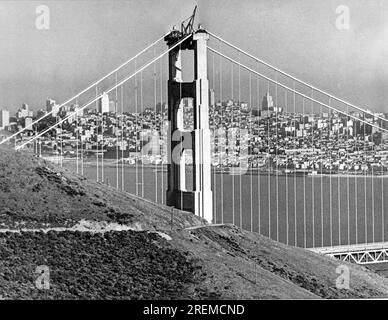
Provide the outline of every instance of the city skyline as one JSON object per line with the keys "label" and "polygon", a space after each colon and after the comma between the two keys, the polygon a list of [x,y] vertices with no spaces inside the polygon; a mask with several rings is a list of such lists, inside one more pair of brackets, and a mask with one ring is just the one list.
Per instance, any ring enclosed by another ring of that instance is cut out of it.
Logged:
{"label": "city skyline", "polygon": [[[212,132],[211,143],[213,147],[211,162],[214,167],[228,167],[241,166],[246,159],[247,168],[257,168],[261,171],[273,170],[280,173],[301,172],[347,173],[362,174],[382,174],[388,170],[387,153],[388,133],[378,134],[373,125],[377,125],[376,118],[370,116],[362,120],[356,121],[339,112],[301,113],[275,106],[272,95],[268,91],[262,98],[260,110],[253,108],[248,103],[229,100],[222,102],[213,102],[210,108],[210,128]],[[99,152],[106,155],[102,158],[116,157],[133,165],[137,163],[166,164],[165,141],[167,137],[166,124],[167,109],[146,108],[137,114],[128,112],[121,114],[115,107],[108,95],[103,95],[95,108],[81,110],[78,117],[71,116],[79,107],[75,105],[64,107],[60,110],[54,100],[48,99],[46,105],[47,112],[51,112],[51,116],[40,124],[38,131],[52,123],[52,119],[71,118],[61,126],[55,129],[55,134],[49,132],[38,140],[38,144],[34,144],[34,150],[43,157],[64,157],[68,160],[92,158]],[[17,115],[17,122],[10,122],[7,130],[14,132],[32,123],[31,111],[25,103]],[[186,108],[183,120],[185,130],[191,128],[193,121],[193,104],[186,98],[181,104]],[[18,138],[22,141],[32,138],[29,129]],[[152,154],[143,153],[142,149],[147,144],[151,144]],[[351,113],[356,117],[360,118],[356,111]],[[190,156],[185,159],[190,163]],[[247,136],[243,137],[245,129]]]}
{"label": "city skyline", "polygon": [[[114,99],[110,99],[108,94],[103,94],[101,98],[98,100],[97,107],[88,107],[84,109],[80,105],[72,103],[65,105],[60,108],[60,104],[55,100],[48,97],[43,105],[32,110],[28,103],[23,102],[20,108],[13,113],[8,109],[4,108],[0,108],[0,121],[7,119],[5,126],[0,122],[0,129],[6,129],[5,127],[9,125],[9,121],[13,118],[18,120],[22,120],[26,118],[36,119],[48,113],[55,117],[62,111],[68,114],[76,112],[75,116],[82,116],[85,110],[98,110],[99,113],[107,113],[114,112],[126,114],[131,113],[141,113],[147,110],[155,110],[161,106],[167,108],[166,101],[159,101],[154,105],[146,105],[138,106],[136,111],[134,106],[124,105],[122,110],[116,109],[115,103]],[[218,104],[238,103],[241,108],[247,107],[253,111],[255,110],[264,113],[271,108],[276,112],[274,113],[285,111],[291,113],[295,112],[301,114],[313,114],[318,115],[324,113],[330,113],[331,111],[320,108],[308,107],[303,108],[301,103],[297,104],[295,108],[292,104],[287,111],[287,106],[278,101],[274,101],[273,93],[269,90],[260,96],[258,94],[258,100],[251,104],[246,100],[234,100],[230,98],[223,100],[216,100],[214,94],[214,90],[210,89],[209,100],[210,106],[220,105]],[[372,110],[364,110],[367,112],[387,118],[388,112],[380,112]],[[350,114],[363,113],[352,110]],[[181,103],[185,104],[186,99],[183,99]],[[346,112],[345,108],[343,111]]]}

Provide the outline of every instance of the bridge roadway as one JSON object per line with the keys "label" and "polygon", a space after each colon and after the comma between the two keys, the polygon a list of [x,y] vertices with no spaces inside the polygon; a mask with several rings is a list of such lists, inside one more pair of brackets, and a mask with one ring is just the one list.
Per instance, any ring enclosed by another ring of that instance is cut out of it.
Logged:
{"label": "bridge roadway", "polygon": [[367,264],[388,263],[388,242],[377,242],[379,243],[358,244],[339,246],[325,247],[309,248],[310,251],[329,256],[344,261],[360,264]]}

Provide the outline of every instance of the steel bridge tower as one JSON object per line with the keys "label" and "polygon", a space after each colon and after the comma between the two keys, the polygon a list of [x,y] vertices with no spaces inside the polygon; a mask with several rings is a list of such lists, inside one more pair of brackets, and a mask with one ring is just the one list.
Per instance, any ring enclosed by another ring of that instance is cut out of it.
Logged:
{"label": "steel bridge tower", "polygon": [[[207,42],[210,35],[200,27],[197,31],[192,31],[192,35],[169,53],[168,110],[168,119],[169,123],[167,141],[168,165],[168,176],[167,205],[183,210],[192,212],[212,223],[213,218],[213,198],[211,186],[211,135],[209,127],[209,85],[207,75]],[[182,82],[182,50],[194,50],[194,82]],[[191,192],[186,189],[186,168],[184,156],[177,157],[177,151],[180,156],[185,149],[191,149],[193,156],[193,168],[192,172],[193,182],[193,188]],[[183,102],[184,98],[193,98],[193,115],[194,121],[192,130],[184,130],[184,109]],[[178,41],[187,36],[187,32],[174,30],[164,38],[170,48]]]}

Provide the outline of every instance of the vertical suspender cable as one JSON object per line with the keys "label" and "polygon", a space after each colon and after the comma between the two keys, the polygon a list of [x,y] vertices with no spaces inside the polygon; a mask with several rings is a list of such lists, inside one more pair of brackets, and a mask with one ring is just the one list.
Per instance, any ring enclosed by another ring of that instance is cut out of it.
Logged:
{"label": "vertical suspender cable", "polygon": [[124,114],[124,95],[123,88],[124,84],[120,87],[121,107],[121,188],[124,192],[125,188],[124,175],[124,126],[125,128],[124,123],[125,119]]}
{"label": "vertical suspender cable", "polygon": [[[288,179],[288,173],[287,171],[285,176],[286,194],[286,204],[285,208],[286,212],[286,244],[289,245],[289,198]],[[288,98],[288,92],[289,91],[285,90],[285,108],[284,112],[287,116],[286,124],[287,123],[288,124]],[[285,169],[288,169],[288,153],[286,153],[286,164]],[[288,139],[288,136],[287,131],[285,135]]]}
{"label": "vertical suspender cable", "polygon": [[371,185],[372,199],[371,203],[372,205],[372,240],[374,244],[376,240],[375,237],[375,203],[374,184],[375,181],[374,176],[374,171],[375,151],[375,140],[374,138],[373,127],[371,131],[372,149],[371,155],[372,161],[371,165],[372,171],[371,169],[372,173],[371,180],[372,181]]}
{"label": "vertical suspender cable", "polygon": [[37,156],[38,154],[38,149],[37,140],[38,139],[34,140],[33,151],[33,155]]}
{"label": "vertical suspender cable", "polygon": [[[241,108],[241,67],[239,64],[238,69],[238,97],[239,101],[238,103],[238,107],[239,119],[238,117],[239,125],[239,140],[240,138],[239,145],[239,164],[241,170],[242,160],[241,150],[242,144],[242,139],[243,139],[241,127],[241,119],[242,115]],[[243,220],[242,211],[242,173],[240,170],[239,175],[239,199],[240,213],[239,211],[240,216],[239,221],[240,219],[240,227],[241,229],[243,225],[242,220]],[[241,57],[239,52],[239,63],[241,63]]]}
{"label": "vertical suspender cable", "polygon": [[81,118],[81,135],[80,139],[81,145],[81,175],[84,175],[84,146],[82,136],[83,138],[83,121]]}
{"label": "vertical suspender cable", "polygon": [[[345,143],[346,149],[346,160],[347,180],[347,231],[348,239],[347,244],[350,245],[350,194],[350,181],[349,177],[350,173],[349,171],[350,163],[351,165],[348,149],[349,151],[349,135],[350,125],[349,127],[350,118],[346,116],[346,145]],[[349,108],[347,104],[347,114],[349,114]]]}
{"label": "vertical suspender cable", "polygon": [[[182,99],[182,87],[183,75],[184,74],[180,73],[179,90],[179,108],[182,108],[181,112],[182,120],[183,128],[184,126],[184,114],[185,112],[184,103]],[[180,166],[179,171],[180,169],[180,174],[182,177],[182,172],[183,168],[185,170],[185,161],[186,163],[185,155],[185,151],[182,147],[180,162]],[[180,197],[181,210],[183,210],[183,192],[181,192]],[[182,63],[182,55],[181,57],[182,52],[181,45],[179,45],[179,46],[180,63]],[[182,185],[180,185],[180,189],[183,190]],[[186,172],[184,172],[185,178],[186,178]],[[183,162],[182,161],[182,156],[183,157]],[[183,167],[182,166],[183,163]],[[186,183],[186,179],[185,180]]]}
{"label": "vertical suspender cable", "polygon": [[[314,180],[314,176],[313,175],[311,179],[312,191],[312,233],[313,249],[315,246],[315,219],[315,197],[314,184],[315,184]],[[311,139],[312,149],[315,150],[314,139],[314,129],[315,119],[313,111],[314,105],[314,103],[312,99],[311,101],[311,113],[312,117],[311,132]],[[311,97],[313,100],[314,96],[314,92],[312,88],[311,93]],[[312,164],[312,169],[315,169],[315,163]]]}
{"label": "vertical suspender cable", "polygon": [[[363,156],[365,160],[366,171],[364,168],[364,173],[365,177],[364,182],[364,201],[365,219],[365,243],[368,243],[368,228],[367,209],[367,175],[368,171],[367,152],[367,148],[365,136],[366,134],[366,125],[367,124],[363,123],[363,136],[364,144],[363,142],[364,148],[364,154]],[[365,121],[365,112],[363,115]]]}
{"label": "vertical suspender cable", "polygon": [[[303,209],[304,233],[304,248],[308,247],[307,246],[307,231],[306,212],[306,176],[304,173],[303,178],[303,190],[304,188],[303,197],[303,203],[304,209]],[[303,143],[303,147],[305,147],[305,135],[306,131],[305,126],[305,99],[303,96],[302,101],[302,107],[303,127],[302,131]],[[303,161],[305,161],[305,157],[303,154]],[[304,165],[304,169],[306,169],[305,167]]]}
{"label": "vertical suspender cable", "polygon": [[[157,82],[156,73],[156,60],[153,66],[153,78],[154,87],[153,85],[154,97],[154,112],[152,120],[152,131],[153,129],[152,136],[152,156],[154,157],[156,156],[154,152],[154,151],[156,147],[155,143],[157,142],[157,146],[159,147],[159,141],[156,141],[155,136],[160,137],[157,133],[157,129],[156,125],[157,121],[157,113],[156,106],[157,102],[156,91]],[[158,167],[157,158],[154,158],[155,163],[154,168],[155,190],[155,202],[159,201],[158,200],[158,171],[157,173]],[[154,56],[156,56],[155,46],[154,48]]]}
{"label": "vertical suspender cable", "polygon": [[[220,190],[221,196],[221,222],[223,225],[224,221],[224,205],[223,182],[223,178],[224,174],[222,169],[223,169],[224,164],[223,159],[223,155],[226,149],[225,148],[226,131],[224,130],[223,107],[223,100],[222,83],[223,79],[222,78],[222,58],[223,57],[219,56],[219,68],[220,72],[219,81],[220,93],[221,115],[221,122],[220,120],[222,131],[222,142],[220,158],[221,167],[221,192]],[[221,53],[221,42],[219,42],[219,49]]]}
{"label": "vertical suspender cable", "polygon": [[[384,205],[384,169],[383,160],[383,156],[380,157],[381,173],[381,205],[382,223],[382,241],[385,242],[385,224]],[[381,143],[383,142],[382,140]]]}
{"label": "vertical suspender cable", "polygon": [[[163,138],[165,134],[164,125],[164,119],[163,98],[163,66],[162,59],[160,59],[160,114],[161,123],[160,126],[160,131],[162,135]],[[163,205],[164,201],[164,166],[163,161],[165,154],[164,156],[164,151],[161,154],[161,202]],[[162,150],[163,150],[165,150],[165,146],[164,146]],[[165,141],[166,140],[162,141],[165,142]]]}
{"label": "vertical suspender cable", "polygon": [[279,185],[278,179],[279,181],[278,168],[278,160],[279,162],[278,155],[278,113],[278,98],[277,73],[275,70],[275,124],[275,130],[276,140],[275,138],[276,143],[275,148],[275,164],[276,170],[275,177],[276,209],[276,240],[279,241],[279,188],[278,183]]}
{"label": "vertical suspender cable", "polygon": [[269,108],[268,97],[270,90],[270,83],[268,80],[267,85],[267,111],[266,109],[267,115],[267,153],[268,151],[267,157],[267,161],[268,169],[267,167],[268,185],[267,184],[268,192],[268,237],[272,239],[271,228],[271,188],[270,171],[272,171],[272,163],[271,159],[272,159],[270,152],[271,145],[270,130],[270,125]]}
{"label": "vertical suspender cable", "polygon": [[[253,139],[250,137],[253,137],[252,132],[252,126],[253,114],[252,109],[253,111],[252,104],[252,75],[253,74],[249,73],[249,108],[250,112],[249,123],[249,129],[248,134],[249,144],[250,148],[248,148],[248,157],[247,161],[248,165],[248,169],[250,170],[250,229],[252,233],[253,231],[253,165],[252,167],[253,161]],[[251,162],[248,162],[250,158]],[[242,201],[241,198],[240,201]]]}
{"label": "vertical suspender cable", "polygon": [[116,188],[119,189],[119,140],[118,132],[119,130],[119,126],[118,97],[118,86],[117,88],[118,76],[116,71],[115,76],[115,86],[116,84],[115,93],[115,111],[114,109],[115,115],[115,135],[116,155]]}
{"label": "vertical suspender cable", "polygon": [[[294,245],[298,247],[297,234],[298,236],[297,219],[297,209],[296,190],[297,186],[296,179],[296,161],[294,160],[296,156],[296,152],[294,150],[293,155],[294,159],[293,159],[294,179],[294,187],[293,185],[294,193]],[[293,80],[293,103],[294,113],[293,117],[294,121],[294,136],[295,141],[297,140],[296,121],[296,101],[295,84],[295,80]],[[293,148],[296,148],[296,145],[294,145]]]}
{"label": "vertical suspender cable", "polygon": [[[140,83],[141,89],[140,93],[141,103],[141,115],[140,119],[141,123],[141,131],[143,134],[143,129],[144,125],[143,121],[144,113],[144,102],[143,83],[143,69],[140,74]],[[141,192],[143,198],[144,196],[144,157],[141,152],[142,165],[141,168]]]}
{"label": "vertical suspender cable", "polygon": [[[98,106],[99,100],[96,100],[96,174],[97,178],[96,179],[98,183],[99,181],[99,161],[98,157],[99,147],[99,132],[98,128],[99,116],[99,110]],[[96,98],[98,95],[98,88],[96,84]],[[100,98],[100,103],[102,103],[101,99]]]}
{"label": "vertical suspender cable", "polygon": [[[83,122],[82,118],[84,117],[81,117],[81,125],[80,138],[81,156],[81,175],[84,175],[84,151],[83,138],[82,140],[83,134]],[[76,101],[76,105],[78,106],[78,98]]]}
{"label": "vertical suspender cable", "polygon": [[[258,203],[258,233],[261,234],[261,183],[260,176],[259,161],[257,161],[257,179],[258,189],[257,193]],[[260,79],[258,75],[256,73],[256,88],[257,110],[258,119],[259,119],[261,119],[260,114]],[[257,61],[257,72],[259,72],[259,64]],[[260,148],[258,148],[258,154],[261,153]],[[261,121],[260,120],[257,122],[259,123]]]}
{"label": "vertical suspender cable", "polygon": [[60,137],[61,153],[60,155],[61,167],[63,167],[63,123],[61,123],[61,129],[60,133],[61,131]]}
{"label": "vertical suspender cable", "polygon": [[[210,165],[210,173],[213,169],[213,183],[214,189],[213,206],[214,210],[213,211],[213,222],[217,224],[217,180],[216,171],[213,165],[214,163],[215,149],[216,151],[215,142],[215,128],[214,123],[211,132],[213,138],[212,141],[212,151]],[[210,105],[210,111],[209,115],[213,114],[215,117],[215,76],[214,78],[215,73],[214,71],[215,65],[214,56],[215,58],[215,54],[213,51],[212,60],[212,82],[214,99],[210,102],[214,105]]]}
{"label": "vertical suspender cable", "polygon": [[[321,207],[320,205],[321,217],[321,246],[324,246],[324,226],[323,205],[323,165],[322,152],[321,154],[322,148],[320,148],[318,152],[319,152],[320,162],[319,162],[321,170],[321,174],[320,179],[321,182],[320,187],[320,201]],[[322,133],[325,129],[326,132],[325,124],[322,122],[320,128],[318,125],[319,134],[321,142],[322,144],[322,137],[323,139]],[[322,105],[320,105],[320,111],[319,118],[322,121],[323,117],[322,109]]]}
{"label": "vertical suspender cable", "polygon": [[[361,181],[361,176],[359,179],[358,174],[355,180],[355,195],[354,199],[356,208],[356,224],[357,228],[356,239],[356,244],[360,243],[359,242],[359,230],[361,226],[359,226],[359,217],[360,219],[359,212],[359,205],[358,207],[359,201],[359,197],[358,195],[359,191],[358,182]],[[356,137],[355,139],[357,146],[357,150],[359,156],[361,153],[360,149],[361,145],[361,140],[360,142],[361,136],[361,122],[357,122],[357,124],[355,124],[355,130],[354,132]],[[360,165],[359,170],[362,170],[362,162],[358,164]]]}
{"label": "vertical suspender cable", "polygon": [[76,173],[79,174],[79,162],[78,164],[79,156],[79,116],[77,112],[76,117]]}
{"label": "vertical suspender cable", "polygon": [[[138,163],[139,159],[138,152],[138,125],[138,90],[137,75],[135,74],[135,124],[135,189],[136,195],[139,195],[138,184]],[[137,59],[135,59],[135,73],[137,70]]]}
{"label": "vertical suspender cable", "polygon": [[[358,193],[358,186],[357,186],[359,179],[357,174],[354,179],[355,191],[354,196],[354,200],[356,215],[355,221],[356,225],[356,236],[355,243],[358,244],[359,242],[359,233],[358,235],[359,229],[359,225],[358,227],[359,221],[359,215],[358,198],[359,200]],[[354,140],[356,145],[355,146],[357,149],[357,154],[360,155],[359,130],[358,130],[360,122],[355,121],[357,122],[354,122],[353,131]]]}
{"label": "vertical suspender cable", "polygon": [[105,172],[104,171],[104,152],[105,148],[104,133],[105,129],[104,112],[101,112],[101,182],[103,183],[105,182],[104,177]]}
{"label": "vertical suspender cable", "polygon": [[104,114],[102,106],[101,108],[101,182],[104,183],[104,146],[105,143],[104,138]]}
{"label": "vertical suspender cable", "polygon": [[[330,242],[330,246],[333,246],[333,211],[332,190],[332,170],[333,164],[332,162],[333,160],[331,155],[329,166],[330,166],[329,183],[329,222]],[[332,119],[331,112],[329,109],[329,120],[328,135],[328,139],[331,139],[332,123]],[[329,98],[329,102],[328,103],[330,107],[331,105],[331,98]]]}
{"label": "vertical suspender cable", "polygon": [[[235,160],[234,156],[236,151],[236,138],[233,132],[234,132],[234,86],[233,67],[233,63],[231,61],[231,82],[232,112],[232,116],[231,127],[232,131],[228,134],[228,140],[230,140],[230,135],[232,135],[233,143],[233,158],[231,159]],[[233,215],[232,220],[232,224],[235,225],[235,187],[234,183],[235,181],[235,177],[236,176],[232,175],[232,211]],[[233,162],[232,166],[233,164],[234,166],[234,160]],[[230,158],[229,156],[229,160],[230,162]]]}
{"label": "vertical suspender cable", "polygon": [[[338,245],[341,245],[341,178],[339,174],[338,174],[338,185],[337,183],[338,195]],[[337,168],[338,173],[339,173],[340,165],[339,159],[340,161],[339,152],[339,148],[337,157],[338,163],[338,170]],[[337,131],[337,141],[339,141],[339,122],[338,122]],[[339,115],[337,121],[338,121],[342,120],[341,119]]]}

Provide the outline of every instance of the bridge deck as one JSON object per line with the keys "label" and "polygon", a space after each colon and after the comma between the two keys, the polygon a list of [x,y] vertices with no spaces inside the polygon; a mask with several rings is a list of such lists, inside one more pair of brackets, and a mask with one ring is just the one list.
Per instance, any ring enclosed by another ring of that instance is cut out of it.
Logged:
{"label": "bridge deck", "polygon": [[384,263],[388,263],[388,242],[381,242],[377,243],[359,244],[340,246],[325,247],[315,248],[310,248],[307,250],[321,254],[327,255],[334,258],[339,259],[343,261],[351,262],[359,264],[369,264]]}

